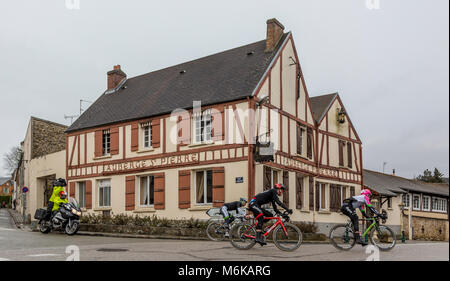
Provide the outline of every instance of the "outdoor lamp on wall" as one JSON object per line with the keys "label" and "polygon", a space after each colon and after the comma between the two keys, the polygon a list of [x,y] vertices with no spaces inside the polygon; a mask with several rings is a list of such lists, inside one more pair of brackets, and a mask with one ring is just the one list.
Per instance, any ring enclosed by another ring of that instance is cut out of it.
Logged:
{"label": "outdoor lamp on wall", "polygon": [[343,123],[345,123],[346,112],[345,111],[343,108],[341,108],[338,113],[338,122],[342,124]]}

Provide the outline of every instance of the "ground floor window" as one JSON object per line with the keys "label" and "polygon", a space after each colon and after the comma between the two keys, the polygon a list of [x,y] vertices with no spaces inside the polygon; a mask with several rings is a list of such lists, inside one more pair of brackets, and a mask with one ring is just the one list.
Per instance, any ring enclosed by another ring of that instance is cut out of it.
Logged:
{"label": "ground floor window", "polygon": [[212,170],[206,170],[202,171],[196,171],[195,174],[195,180],[196,194],[195,192],[196,199],[196,203],[199,204],[208,204],[212,203]]}
{"label": "ground floor window", "polygon": [[320,197],[319,204],[319,209],[321,210],[325,210],[326,208],[326,184],[324,183],[319,183],[319,199]]}
{"label": "ground floor window", "polygon": [[110,207],[111,205],[111,184],[109,179],[107,180],[101,180],[99,181],[98,194],[98,206],[101,207]]}
{"label": "ground floor window", "polygon": [[81,208],[85,208],[85,204],[86,200],[85,201],[86,187],[86,183],[84,182],[78,182],[78,202]]}
{"label": "ground floor window", "polygon": [[154,177],[152,176],[142,176],[144,177],[140,177],[140,187],[139,191],[140,205],[143,206],[149,206],[154,204]]}

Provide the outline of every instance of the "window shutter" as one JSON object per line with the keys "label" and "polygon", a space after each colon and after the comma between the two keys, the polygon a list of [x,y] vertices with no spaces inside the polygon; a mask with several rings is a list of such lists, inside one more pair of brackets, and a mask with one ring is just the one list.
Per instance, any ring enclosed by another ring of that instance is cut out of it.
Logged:
{"label": "window shutter", "polygon": [[87,209],[91,209],[92,207],[92,182],[91,180],[87,180],[85,183],[85,189],[86,187],[85,196],[85,208]]}
{"label": "window shutter", "polygon": [[165,209],[165,173],[158,173],[154,175],[154,208],[157,210],[161,210]]}
{"label": "window shutter", "polygon": [[133,152],[138,151],[139,145],[139,127],[137,123],[131,125],[131,151]]}
{"label": "window shutter", "polygon": [[350,188],[350,194],[351,198],[353,196],[355,196],[355,188],[356,187],[352,186]]}
{"label": "window shutter", "polygon": [[311,128],[308,128],[307,131],[307,156],[308,158],[312,158],[312,153],[313,137],[313,133]]}
{"label": "window shutter", "polygon": [[69,187],[69,196],[73,198],[75,198],[75,182],[70,182]]}
{"label": "window shutter", "polygon": [[270,167],[266,166],[264,166],[264,169],[263,190],[264,191],[271,189],[271,181],[272,171]]}
{"label": "window shutter", "polygon": [[287,206],[289,207],[289,173],[288,171],[284,171],[283,174],[283,183],[286,187],[286,188],[283,192],[283,203]]}
{"label": "window shutter", "polygon": [[179,195],[178,193],[179,207],[181,209],[185,209],[190,208],[190,186],[191,182],[190,178],[191,172],[190,170],[180,170],[179,173],[178,185]]}
{"label": "window shutter", "polygon": [[315,210],[318,211],[319,211],[320,207],[320,186],[319,182],[316,182],[316,192],[315,196],[316,202],[315,201],[316,205]]}
{"label": "window shutter", "polygon": [[117,127],[112,127],[110,133],[110,142],[111,140],[110,147],[110,151],[111,155],[117,155],[119,152],[119,128]]}
{"label": "window shutter", "polygon": [[335,209],[335,186],[334,184],[330,184],[329,192],[330,206],[330,210],[332,213]]}
{"label": "window shutter", "polygon": [[125,210],[127,211],[131,211],[135,209],[135,176],[127,176],[126,179],[125,201]]}
{"label": "window shutter", "polygon": [[102,150],[103,138],[102,140],[103,135],[103,131],[102,130],[98,130],[96,131],[95,132],[95,151],[94,153],[95,157],[101,157],[103,154]]}
{"label": "window shutter", "polygon": [[298,209],[302,209],[303,205],[303,177],[301,174],[297,173],[296,174],[296,208]]}
{"label": "window shutter", "polygon": [[310,211],[313,211],[314,209],[314,181],[313,177],[309,176],[309,207]]}
{"label": "window shutter", "polygon": [[224,138],[224,132],[223,134],[224,128],[224,106],[216,108],[212,111],[211,117],[212,119],[212,139],[215,140],[223,140]]}
{"label": "window shutter", "polygon": [[215,167],[217,168],[212,168],[213,177],[212,182],[213,180],[212,193],[213,207],[221,207],[225,202],[225,168],[223,167]]}
{"label": "window shutter", "polygon": [[178,142],[176,142],[180,145],[188,145],[190,144],[191,136],[191,120],[190,115],[186,113],[186,114],[179,115],[178,120],[177,126],[178,138]]}
{"label": "window shutter", "polygon": [[344,166],[344,162],[343,149],[344,149],[343,146],[345,145],[343,141],[339,140],[338,142],[339,150],[339,164],[340,166]]}
{"label": "window shutter", "polygon": [[151,127],[152,125],[152,146],[153,148],[157,148],[160,147],[160,119],[155,119],[157,120],[152,120]]}
{"label": "window shutter", "polygon": [[350,142],[347,143],[348,163],[348,167],[351,168],[353,167],[352,149],[351,144]]}

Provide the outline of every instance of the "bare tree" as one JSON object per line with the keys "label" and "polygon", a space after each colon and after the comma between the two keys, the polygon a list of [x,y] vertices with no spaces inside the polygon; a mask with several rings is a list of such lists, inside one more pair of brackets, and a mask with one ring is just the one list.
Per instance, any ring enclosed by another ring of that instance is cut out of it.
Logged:
{"label": "bare tree", "polygon": [[17,167],[20,160],[22,156],[22,151],[20,147],[16,146],[11,148],[9,152],[5,153],[3,157],[4,163],[4,168],[8,173],[12,173]]}

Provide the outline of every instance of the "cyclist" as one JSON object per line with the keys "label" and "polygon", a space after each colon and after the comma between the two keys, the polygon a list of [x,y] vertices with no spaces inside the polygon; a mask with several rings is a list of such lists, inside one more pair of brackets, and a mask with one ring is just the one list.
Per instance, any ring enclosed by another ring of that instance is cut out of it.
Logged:
{"label": "cyclist", "polygon": [[292,209],[289,209],[285,204],[280,201],[279,197],[286,188],[283,184],[276,183],[273,188],[265,191],[256,195],[249,203],[249,208],[253,213],[255,218],[258,222],[256,228],[256,242],[262,245],[267,245],[263,237],[262,230],[264,219],[264,217],[271,217],[274,215],[260,206],[265,204],[272,203],[273,209],[278,215],[282,213],[278,211],[277,204],[285,209],[288,213],[292,214]]}
{"label": "cyclist", "polygon": [[353,225],[355,236],[356,243],[360,244],[365,247],[368,243],[361,239],[361,233],[359,230],[359,219],[355,209],[359,208],[362,214],[366,218],[371,218],[367,214],[365,208],[366,207],[369,209],[377,216],[384,218],[384,216],[377,211],[372,205],[370,199],[372,192],[368,189],[361,190],[361,195],[357,196],[353,196],[344,200],[341,209],[341,211],[351,219]]}
{"label": "cyclist", "polygon": [[229,226],[234,219],[232,215],[228,213],[230,212],[228,211],[235,211],[241,215],[246,216],[245,211],[240,207],[244,207],[247,203],[247,199],[243,198],[239,198],[241,200],[228,203],[225,203],[220,209],[220,213],[223,217],[225,221],[224,225],[226,229],[226,233],[225,236],[229,236]]}

